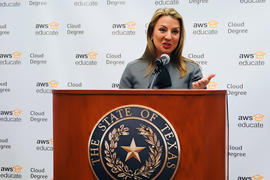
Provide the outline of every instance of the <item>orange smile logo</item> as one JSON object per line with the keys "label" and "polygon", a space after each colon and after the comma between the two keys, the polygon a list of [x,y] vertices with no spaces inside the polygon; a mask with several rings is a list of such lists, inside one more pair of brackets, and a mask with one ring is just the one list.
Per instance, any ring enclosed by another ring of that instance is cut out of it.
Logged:
{"label": "orange smile logo", "polygon": [[254,53],[257,59],[264,59],[264,56],[267,54],[261,51],[257,51],[259,52]]}
{"label": "orange smile logo", "polygon": [[90,59],[95,59],[96,61],[96,57],[98,54],[94,52],[90,52],[89,54],[88,52],[88,55]]}
{"label": "orange smile logo", "polygon": [[255,119],[255,121],[262,122],[264,117],[266,116],[263,115],[258,113],[258,114],[253,115],[253,116]]}
{"label": "orange smile logo", "polygon": [[14,171],[17,173],[21,173],[21,171],[23,168],[21,166],[17,165],[13,167]]}
{"label": "orange smile logo", "polygon": [[57,29],[59,24],[55,22],[51,22],[53,23],[49,23],[51,29]]}
{"label": "orange smile logo", "polygon": [[214,82],[211,82],[207,85],[208,89],[215,89],[218,84]]}
{"label": "orange smile logo", "polygon": [[57,88],[57,86],[59,82],[58,82],[54,80],[53,80],[49,82],[50,86],[50,87],[55,88]]}
{"label": "orange smile logo", "polygon": [[209,27],[212,28],[217,28],[217,25],[220,23],[218,22],[213,20],[209,22],[208,23]]}
{"label": "orange smile logo", "polygon": [[16,110],[13,110],[14,115],[17,116],[21,116],[22,111],[18,109],[14,109]]}
{"label": "orange smile logo", "polygon": [[20,59],[20,56],[23,54],[17,51],[13,53],[12,54],[15,59]]}
{"label": "orange smile logo", "polygon": [[130,29],[135,29],[135,27],[136,23],[131,21],[127,23],[126,24],[129,30]]}
{"label": "orange smile logo", "polygon": [[255,175],[251,177],[255,179],[253,180],[262,180],[264,177],[260,175]]}

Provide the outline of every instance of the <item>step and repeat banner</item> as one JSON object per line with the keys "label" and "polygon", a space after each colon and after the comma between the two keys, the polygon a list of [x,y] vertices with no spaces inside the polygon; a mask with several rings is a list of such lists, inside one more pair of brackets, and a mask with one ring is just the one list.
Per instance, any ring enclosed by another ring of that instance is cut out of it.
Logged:
{"label": "step and repeat banner", "polygon": [[84,0],[0,0],[0,172],[0,179],[22,179],[26,180],[35,179],[51,179],[53,175],[52,89],[118,89],[120,77],[127,63],[140,57],[143,53],[146,46],[146,29],[151,18],[157,8],[174,7],[183,17],[186,30],[186,40],[184,50],[184,55],[200,64],[204,74],[217,73],[207,88],[215,90],[226,89],[228,93],[229,127],[229,180],[266,180],[270,179],[269,163],[270,159],[270,102],[269,87],[270,51],[269,47],[270,37],[270,0],[229,0],[225,1],[209,0]]}

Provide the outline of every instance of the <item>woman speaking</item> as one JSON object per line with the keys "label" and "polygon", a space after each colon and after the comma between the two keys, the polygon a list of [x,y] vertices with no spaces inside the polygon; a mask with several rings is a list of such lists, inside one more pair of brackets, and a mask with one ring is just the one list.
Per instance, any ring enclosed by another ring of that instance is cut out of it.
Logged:
{"label": "woman speaking", "polygon": [[207,77],[203,77],[199,65],[194,61],[182,56],[182,54],[185,36],[185,31],[182,17],[174,8],[165,8],[163,9],[157,9],[149,24],[147,31],[147,45],[144,53],[141,58],[138,59],[129,63],[128,64],[123,73],[120,82],[120,89],[138,89],[157,88],[180,89],[205,89],[207,85],[216,74],[211,74]]}

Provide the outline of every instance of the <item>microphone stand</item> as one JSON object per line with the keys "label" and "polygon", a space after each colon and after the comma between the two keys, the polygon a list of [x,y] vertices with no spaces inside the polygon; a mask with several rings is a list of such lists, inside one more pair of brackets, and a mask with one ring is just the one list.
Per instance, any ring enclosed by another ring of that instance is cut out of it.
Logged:
{"label": "microphone stand", "polygon": [[161,71],[160,70],[160,66],[157,66],[156,69],[155,68],[153,75],[154,73],[153,78],[148,88],[149,89],[153,89],[154,86],[156,82],[156,80]]}

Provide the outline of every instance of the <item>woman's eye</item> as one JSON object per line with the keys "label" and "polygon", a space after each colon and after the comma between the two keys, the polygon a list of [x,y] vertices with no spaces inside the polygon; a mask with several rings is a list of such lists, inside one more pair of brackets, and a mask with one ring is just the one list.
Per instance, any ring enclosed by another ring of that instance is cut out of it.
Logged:
{"label": "woman's eye", "polygon": [[180,32],[177,30],[173,30],[172,33],[174,34],[178,34]]}
{"label": "woman's eye", "polygon": [[159,31],[164,32],[167,30],[164,28],[160,28]]}

